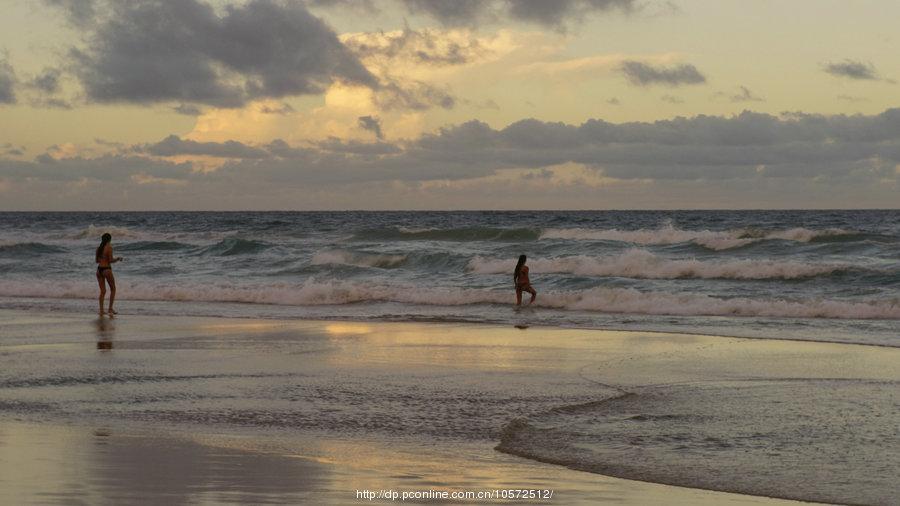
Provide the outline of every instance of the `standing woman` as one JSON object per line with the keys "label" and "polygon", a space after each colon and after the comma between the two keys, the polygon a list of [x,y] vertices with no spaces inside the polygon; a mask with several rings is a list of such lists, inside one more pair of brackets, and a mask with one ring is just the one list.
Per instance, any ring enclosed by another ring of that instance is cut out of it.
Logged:
{"label": "standing woman", "polygon": [[514,280],[516,292],[516,306],[521,305],[522,299],[522,292],[527,292],[531,294],[531,298],[528,304],[532,304],[536,298],[536,292],[532,286],[531,286],[528,274],[529,268],[525,265],[526,259],[526,255],[521,255],[518,260],[517,264],[514,271]]}
{"label": "standing woman", "polygon": [[108,310],[108,314],[117,314],[113,307],[116,293],[116,288],[115,279],[111,268],[111,264],[116,262],[123,261],[123,257],[114,257],[111,244],[111,234],[105,232],[101,238],[101,243],[96,251],[95,260],[98,265],[96,275],[99,285],[100,290],[99,301],[99,314],[105,314],[103,309],[106,290],[106,283],[109,283],[110,295]]}

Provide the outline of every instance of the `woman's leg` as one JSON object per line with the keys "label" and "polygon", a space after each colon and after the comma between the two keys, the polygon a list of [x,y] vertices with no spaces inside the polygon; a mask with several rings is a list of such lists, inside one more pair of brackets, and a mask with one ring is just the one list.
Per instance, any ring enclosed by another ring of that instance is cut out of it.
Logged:
{"label": "woman's leg", "polygon": [[522,290],[520,287],[516,287],[516,304],[517,306],[521,305],[522,294]]}
{"label": "woman's leg", "polygon": [[114,276],[111,269],[106,271],[106,279],[109,284],[110,290],[110,294],[108,312],[114,314],[115,312],[113,307],[116,293],[116,285],[115,281]]}
{"label": "woman's leg", "polygon": [[104,314],[104,300],[106,292],[106,288],[104,276],[97,272],[96,275],[99,285],[100,292],[99,295],[99,314]]}
{"label": "woman's leg", "polygon": [[531,298],[529,302],[529,306],[531,304],[535,301],[537,293],[535,289],[529,285],[527,289],[527,291],[531,294]]}

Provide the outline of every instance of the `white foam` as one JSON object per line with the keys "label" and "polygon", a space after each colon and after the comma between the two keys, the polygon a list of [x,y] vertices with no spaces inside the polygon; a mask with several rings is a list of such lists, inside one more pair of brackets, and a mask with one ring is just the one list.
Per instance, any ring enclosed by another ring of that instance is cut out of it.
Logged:
{"label": "white foam", "polygon": [[[543,259],[539,258],[529,259],[529,265],[534,272],[553,273],[567,273],[582,276],[607,276],[650,279],[700,278],[705,279],[796,279],[828,274],[846,269],[850,266],[838,264],[815,264],[791,261],[755,260],[700,261],[695,259],[668,260],[641,249],[631,249],[618,255],[605,257],[573,256]],[[467,270],[480,274],[511,274],[515,266],[515,259],[494,259],[475,257],[468,262]]]}
{"label": "white foam", "polygon": [[743,246],[766,239],[777,239],[801,242],[808,242],[820,236],[845,235],[854,233],[841,229],[827,229],[813,230],[802,228],[794,228],[785,230],[764,232],[762,233],[744,229],[719,231],[703,230],[686,230],[677,228],[671,224],[667,224],[657,229],[645,229],[631,230],[568,228],[562,229],[551,228],[543,230],[539,239],[596,240],[613,241],[644,245],[665,245],[691,242],[715,250],[729,249]]}
{"label": "white foam", "polygon": [[[724,299],[696,293],[643,292],[626,288],[594,288],[589,290],[539,292],[537,306],[557,309],[593,311],[607,313],[696,316],[750,316],[851,319],[900,319],[900,299],[849,301],[815,299],[795,300],[776,298],[759,299],[739,298]],[[302,284],[278,283],[263,285],[199,285],[195,283],[188,285],[119,282],[119,301],[132,300],[234,302],[273,304],[296,306],[369,302],[391,302],[422,305],[455,306],[473,304],[511,304],[514,297],[513,290],[437,288],[429,288],[412,285],[378,285],[366,283],[308,281]],[[97,284],[86,281],[37,281],[4,281],[0,286],[0,296],[95,299],[97,292]]]}

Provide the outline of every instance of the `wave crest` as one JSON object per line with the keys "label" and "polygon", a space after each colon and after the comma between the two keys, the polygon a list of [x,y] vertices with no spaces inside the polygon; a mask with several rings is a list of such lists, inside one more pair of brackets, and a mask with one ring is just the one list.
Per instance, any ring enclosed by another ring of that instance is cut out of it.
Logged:
{"label": "wave crest", "polygon": [[[689,316],[753,316],[799,318],[864,319],[900,319],[900,299],[860,300],[789,299],[781,298],[752,299],[743,297],[721,298],[695,293],[646,292],[628,288],[606,288],[598,287],[584,290],[540,292],[536,306],[555,309],[610,313]],[[383,285],[337,281],[327,282],[310,280],[299,284],[283,283],[249,285],[177,285],[119,282],[121,297],[133,300],[224,302],[254,303],[295,306],[348,304],[366,302],[390,302],[419,305],[453,306],[483,304],[510,305],[514,297],[512,290],[435,288],[412,285]],[[0,296],[92,299],[96,298],[96,285],[88,282],[37,281],[28,283],[11,281],[0,285]]]}
{"label": "wave crest", "polygon": [[[813,264],[791,261],[755,260],[736,260],[704,262],[695,259],[669,260],[661,258],[645,250],[631,249],[619,255],[607,257],[574,256],[542,259],[529,259],[529,264],[533,271],[551,273],[566,273],[584,276],[604,276],[649,279],[677,279],[684,278],[753,280],[758,279],[798,279],[832,274],[850,269],[845,265]],[[515,260],[475,257],[468,262],[467,270],[479,274],[511,274],[515,266]]]}
{"label": "wave crest", "polygon": [[644,245],[665,245],[687,243],[693,243],[714,250],[733,249],[764,240],[783,240],[799,242],[808,242],[836,237],[860,235],[856,232],[834,228],[815,230],[799,228],[771,231],[761,231],[749,229],[727,230],[722,231],[678,229],[670,223],[657,229],[645,229],[631,230],[568,228],[564,229],[549,228],[540,233],[540,239],[554,239],[621,242]]}
{"label": "wave crest", "polygon": [[317,253],[313,256],[310,263],[313,265],[347,265],[359,267],[395,268],[403,264],[408,258],[404,255],[374,254],[360,253],[356,253],[343,250],[325,250]]}

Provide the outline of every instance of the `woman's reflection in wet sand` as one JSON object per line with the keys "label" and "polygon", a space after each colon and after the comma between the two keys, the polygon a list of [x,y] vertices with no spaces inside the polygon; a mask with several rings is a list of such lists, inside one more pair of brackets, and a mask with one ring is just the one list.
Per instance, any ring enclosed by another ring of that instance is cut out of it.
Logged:
{"label": "woman's reflection in wet sand", "polygon": [[114,318],[111,314],[110,317],[99,316],[95,321],[95,325],[97,340],[96,346],[98,350],[105,351],[111,351],[114,347],[114,343],[113,339],[115,334],[115,323]]}

